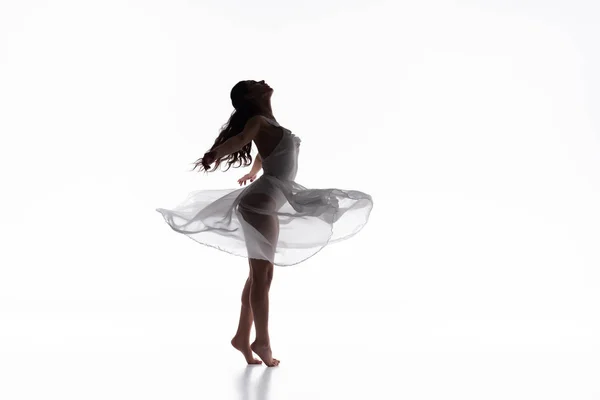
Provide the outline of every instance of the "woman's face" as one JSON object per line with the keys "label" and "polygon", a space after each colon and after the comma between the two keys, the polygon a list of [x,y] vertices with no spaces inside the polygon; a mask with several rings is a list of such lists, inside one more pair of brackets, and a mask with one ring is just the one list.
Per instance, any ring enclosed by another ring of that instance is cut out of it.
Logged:
{"label": "woman's face", "polygon": [[273,90],[270,86],[266,84],[264,80],[258,81],[250,80],[246,81],[248,86],[248,92],[247,97],[257,100],[261,100],[267,98],[269,98],[273,91]]}

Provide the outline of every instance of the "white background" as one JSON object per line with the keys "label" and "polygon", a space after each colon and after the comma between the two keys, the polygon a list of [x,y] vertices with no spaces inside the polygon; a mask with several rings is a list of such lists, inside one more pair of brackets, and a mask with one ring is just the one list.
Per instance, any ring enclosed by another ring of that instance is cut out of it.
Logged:
{"label": "white background", "polygon": [[[0,210],[0,399],[369,399],[600,399],[600,115],[599,5],[592,1],[293,1],[1,1],[0,6]],[[229,343],[237,327],[241,291],[248,272],[248,261],[201,245],[171,230],[155,209],[176,206],[191,190],[232,187],[249,168],[206,175],[188,171],[212,143],[233,109],[228,95],[233,84],[246,79],[264,80],[274,88],[273,111],[279,122],[303,139],[297,181],[306,187],[354,189],[372,194],[375,205],[368,225],[351,240],[330,246],[303,264],[276,269],[271,292],[270,330],[274,356],[282,361],[278,368],[249,367]]]}

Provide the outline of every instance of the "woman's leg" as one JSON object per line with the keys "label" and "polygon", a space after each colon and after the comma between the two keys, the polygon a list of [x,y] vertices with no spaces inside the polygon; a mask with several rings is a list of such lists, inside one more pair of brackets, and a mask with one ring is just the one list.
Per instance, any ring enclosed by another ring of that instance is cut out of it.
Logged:
{"label": "woman's leg", "polygon": [[[244,221],[253,228],[245,231],[249,255],[255,254],[273,260],[279,234],[279,219],[274,213],[276,205],[273,198],[263,193],[253,193],[247,195],[240,203],[239,212]],[[279,364],[279,360],[272,358],[268,328],[269,299],[268,295],[273,275],[274,264],[268,260],[250,257],[252,276],[250,290],[250,300],[256,331],[256,339],[249,347],[264,361],[267,366],[275,366]]]}
{"label": "woman's leg", "polygon": [[269,297],[268,296],[273,275],[274,265],[267,260],[251,259],[253,275],[250,293],[250,301],[254,317],[256,332],[256,339],[251,345],[251,349],[264,361],[267,366],[275,366],[279,364],[279,360],[272,357],[272,353],[270,345],[270,339],[268,331]]}
{"label": "woman's leg", "polygon": [[244,287],[241,298],[241,305],[239,325],[236,333],[234,337],[231,341],[231,344],[242,353],[249,364],[261,364],[260,360],[254,358],[250,346],[250,336],[253,319],[252,309],[250,303],[250,290],[252,282],[252,266],[249,259],[250,272]]}

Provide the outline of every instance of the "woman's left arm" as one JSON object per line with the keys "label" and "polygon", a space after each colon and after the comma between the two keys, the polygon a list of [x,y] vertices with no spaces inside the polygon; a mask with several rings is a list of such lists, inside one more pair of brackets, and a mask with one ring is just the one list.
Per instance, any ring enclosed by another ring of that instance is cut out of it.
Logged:
{"label": "woman's left arm", "polygon": [[247,144],[255,138],[261,127],[262,121],[262,116],[257,115],[250,118],[247,122],[242,132],[232,137],[220,145],[214,148],[213,150],[216,154],[216,160],[240,150]]}

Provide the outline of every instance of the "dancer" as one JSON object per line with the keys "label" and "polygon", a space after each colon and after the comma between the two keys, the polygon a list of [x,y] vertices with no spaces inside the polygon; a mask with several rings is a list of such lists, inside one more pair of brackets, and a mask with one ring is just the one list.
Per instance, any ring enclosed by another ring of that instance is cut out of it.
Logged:
{"label": "dancer", "polygon": [[[237,83],[230,92],[232,104],[235,109],[208,152],[196,161],[193,169],[208,172],[214,171],[221,165],[227,162],[227,170],[231,167],[249,166],[252,162],[252,142],[256,145],[258,151],[250,172],[239,179],[238,183],[243,188],[216,190],[198,190],[189,194],[186,200],[173,209],[157,208],[174,231],[184,234],[197,242],[237,256],[248,258],[249,274],[242,292],[239,326],[231,344],[242,353],[249,364],[261,363],[251,354],[255,352],[268,367],[280,364],[272,355],[268,330],[269,291],[273,277],[274,266],[289,266],[298,264],[313,256],[327,245],[353,237],[367,223],[373,206],[371,195],[356,190],[308,188],[296,182],[301,139],[279,124],[273,113],[271,105],[272,88],[263,81],[245,80]],[[256,330],[255,341],[250,345],[250,333],[253,322]],[[262,168],[263,174],[256,180],[257,174]]]}

